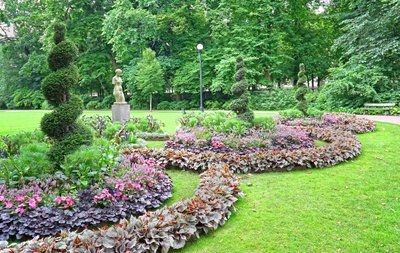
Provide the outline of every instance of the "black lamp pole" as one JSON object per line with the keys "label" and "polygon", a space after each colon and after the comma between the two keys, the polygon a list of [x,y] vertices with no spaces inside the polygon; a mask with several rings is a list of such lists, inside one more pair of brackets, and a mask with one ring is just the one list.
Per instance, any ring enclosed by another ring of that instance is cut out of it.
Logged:
{"label": "black lamp pole", "polygon": [[203,45],[198,43],[197,48],[199,52],[199,56],[200,72],[200,111],[203,112],[204,112],[203,101],[203,92],[202,75],[202,55]]}

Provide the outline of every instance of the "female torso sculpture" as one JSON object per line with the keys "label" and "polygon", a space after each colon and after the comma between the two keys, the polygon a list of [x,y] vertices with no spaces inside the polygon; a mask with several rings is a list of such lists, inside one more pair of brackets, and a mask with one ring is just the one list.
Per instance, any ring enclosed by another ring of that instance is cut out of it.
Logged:
{"label": "female torso sculpture", "polygon": [[113,77],[112,82],[113,86],[114,84],[114,89],[113,94],[117,103],[126,103],[123,91],[122,84],[122,77],[121,79],[122,74],[122,70],[118,69],[114,72],[117,74]]}

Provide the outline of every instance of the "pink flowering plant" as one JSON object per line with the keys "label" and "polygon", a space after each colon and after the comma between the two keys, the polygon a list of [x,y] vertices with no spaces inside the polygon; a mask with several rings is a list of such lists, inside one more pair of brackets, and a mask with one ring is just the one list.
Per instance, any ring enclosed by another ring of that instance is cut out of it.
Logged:
{"label": "pink flowering plant", "polygon": [[293,130],[277,124],[273,129],[269,130],[253,127],[247,128],[243,134],[239,134],[232,132],[220,132],[216,131],[212,132],[202,127],[187,128],[179,130],[176,134],[170,141],[166,143],[166,148],[183,149],[196,153],[204,151],[212,151],[218,153],[230,152],[247,153],[251,153],[264,150],[274,149],[294,149],[312,147],[313,145],[313,140],[309,137],[307,133],[300,129]]}
{"label": "pink flowering plant", "polygon": [[54,235],[63,230],[81,228],[107,222],[114,222],[128,218],[132,215],[139,215],[150,209],[157,208],[167,199],[172,196],[171,192],[173,186],[171,178],[165,173],[162,167],[158,166],[154,159],[145,159],[142,155],[130,154],[121,156],[117,159],[117,164],[99,175],[102,180],[89,182],[87,188],[79,188],[68,178],[60,174],[60,180],[49,179],[24,182],[21,186],[17,187],[4,184],[0,185],[0,240],[7,240],[11,237],[17,238]]}

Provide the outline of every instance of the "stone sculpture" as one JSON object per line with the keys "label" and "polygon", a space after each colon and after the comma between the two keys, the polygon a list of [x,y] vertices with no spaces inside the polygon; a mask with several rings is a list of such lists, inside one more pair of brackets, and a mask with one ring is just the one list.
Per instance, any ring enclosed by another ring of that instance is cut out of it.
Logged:
{"label": "stone sculpture", "polygon": [[120,69],[118,69],[114,72],[117,74],[113,77],[112,82],[113,86],[114,84],[114,89],[113,94],[117,103],[125,104],[126,103],[125,98],[123,91],[122,84],[123,82],[121,77],[122,75],[122,70]]}

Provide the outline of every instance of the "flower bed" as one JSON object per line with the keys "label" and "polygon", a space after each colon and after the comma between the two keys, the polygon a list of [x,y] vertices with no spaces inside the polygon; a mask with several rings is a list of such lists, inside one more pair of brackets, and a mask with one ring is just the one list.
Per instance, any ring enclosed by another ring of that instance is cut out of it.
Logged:
{"label": "flower bed", "polygon": [[138,154],[122,155],[120,165],[100,182],[93,182],[85,189],[75,191],[74,187],[60,182],[55,176],[43,182],[36,180],[26,183],[20,188],[9,188],[5,185],[0,185],[0,239],[6,240],[13,236],[17,238],[54,235],[63,230],[82,228],[106,222],[116,222],[123,218],[143,213],[148,209],[159,207],[162,203],[171,196],[172,186],[172,181],[153,160],[144,158]]}
{"label": "flower bed", "polygon": [[346,160],[352,159],[360,154],[361,150],[361,144],[354,135],[346,131],[337,130],[330,128],[317,128],[309,127],[304,129],[314,138],[328,142],[329,144],[321,147],[309,148],[305,148],[297,150],[270,150],[248,154],[227,153],[221,154],[217,154],[213,152],[203,152],[199,154],[171,149],[161,150],[148,149],[134,150],[126,150],[127,153],[134,152],[138,152],[147,157],[154,157],[161,165],[168,167],[179,167],[191,170],[203,171],[215,164],[221,162],[228,164],[234,172],[238,173],[261,172],[288,171],[297,169],[314,168],[320,168],[335,165]]}
{"label": "flower bed", "polygon": [[282,124],[288,126],[296,127],[303,126],[312,126],[322,128],[330,127],[331,128],[340,130],[349,131],[356,134],[361,133],[371,132],[375,131],[376,127],[373,121],[363,118],[357,117],[356,115],[345,113],[324,113],[320,119],[308,118],[302,118],[280,122]]}
{"label": "flower bed", "polygon": [[189,240],[199,238],[200,233],[214,230],[219,226],[224,225],[231,214],[231,210],[241,194],[239,187],[239,181],[227,165],[214,165],[201,175],[200,184],[193,197],[176,203],[169,207],[165,207],[154,212],[149,212],[137,218],[133,217],[128,221],[123,220],[117,225],[97,230],[85,230],[81,232],[65,232],[59,237],[49,237],[42,239],[37,238],[15,245],[9,246],[0,244],[0,250],[5,253],[24,252],[100,252],[99,250],[106,252],[166,252],[172,248],[177,249],[184,247]]}
{"label": "flower bed", "polygon": [[255,127],[246,129],[244,133],[240,134],[229,132],[224,133],[212,131],[208,128],[202,127],[185,128],[177,131],[170,141],[167,142],[165,147],[168,148],[178,150],[185,150],[194,153],[199,153],[207,151],[218,153],[230,153],[234,152],[240,154],[248,154],[270,150],[280,150],[284,149],[293,150],[303,148],[309,148],[314,147],[314,142],[307,133],[300,128],[279,125],[268,131],[262,128],[257,128]]}

